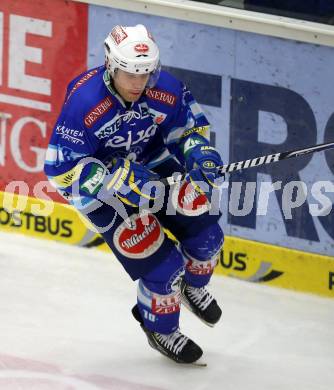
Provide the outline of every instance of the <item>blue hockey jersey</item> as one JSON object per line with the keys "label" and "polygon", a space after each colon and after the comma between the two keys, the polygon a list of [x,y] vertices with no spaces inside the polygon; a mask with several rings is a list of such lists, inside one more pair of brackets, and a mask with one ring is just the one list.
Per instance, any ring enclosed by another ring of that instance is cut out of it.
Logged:
{"label": "blue hockey jersey", "polygon": [[[50,181],[69,202],[77,207],[85,206],[96,198],[96,184],[102,181],[105,174],[102,168],[82,163],[87,156],[109,168],[114,158],[125,158],[142,164],[151,169],[171,158],[175,158],[184,165],[184,154],[198,143],[208,144],[209,124],[200,107],[184,84],[163,70],[155,87],[146,90],[138,100],[129,106],[113,88],[110,77],[105,67],[101,66],[87,71],[76,78],[69,84],[62,110],[54,127],[46,154],[45,165],[45,173]],[[72,190],[75,183],[80,190],[74,194]],[[89,180],[91,185],[86,184]]]}

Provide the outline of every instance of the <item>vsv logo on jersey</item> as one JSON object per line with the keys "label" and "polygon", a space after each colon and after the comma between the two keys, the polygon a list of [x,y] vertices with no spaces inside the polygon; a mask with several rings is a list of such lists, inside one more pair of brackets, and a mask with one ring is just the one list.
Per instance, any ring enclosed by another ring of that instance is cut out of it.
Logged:
{"label": "vsv logo on jersey", "polygon": [[168,115],[159,111],[154,110],[151,107],[149,111],[154,123],[155,123],[159,125],[166,119],[167,116]]}

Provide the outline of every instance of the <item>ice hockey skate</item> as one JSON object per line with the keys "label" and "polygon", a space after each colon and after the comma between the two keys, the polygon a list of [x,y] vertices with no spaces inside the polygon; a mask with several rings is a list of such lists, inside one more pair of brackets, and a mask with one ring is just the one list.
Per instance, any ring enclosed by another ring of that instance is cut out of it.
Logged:
{"label": "ice hockey skate", "polygon": [[184,279],[183,279],[181,283],[181,299],[183,304],[208,326],[213,327],[219,320],[221,316],[222,312],[217,302],[207,289],[206,287],[197,288],[189,285],[188,286]]}
{"label": "ice hockey skate", "polygon": [[172,333],[167,335],[155,332],[152,332],[145,328],[137,304],[132,308],[132,313],[135,318],[140,324],[147,337],[149,345],[154,349],[158,351],[162,354],[178,363],[190,364],[194,364],[202,366],[206,366],[206,364],[196,363],[203,353],[202,349],[194,342],[183,334],[181,333],[179,329]]}

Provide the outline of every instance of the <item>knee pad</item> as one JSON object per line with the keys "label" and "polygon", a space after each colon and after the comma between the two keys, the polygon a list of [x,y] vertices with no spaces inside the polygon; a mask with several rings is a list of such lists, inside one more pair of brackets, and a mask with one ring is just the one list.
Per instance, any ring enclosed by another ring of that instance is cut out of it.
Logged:
{"label": "knee pad", "polygon": [[179,322],[180,306],[181,299],[180,294],[180,285],[184,272],[184,264],[182,255],[175,246],[165,261],[144,277],[139,280],[137,294],[137,299],[138,307],[144,322],[144,326],[151,331],[167,334],[175,331],[178,327]]}

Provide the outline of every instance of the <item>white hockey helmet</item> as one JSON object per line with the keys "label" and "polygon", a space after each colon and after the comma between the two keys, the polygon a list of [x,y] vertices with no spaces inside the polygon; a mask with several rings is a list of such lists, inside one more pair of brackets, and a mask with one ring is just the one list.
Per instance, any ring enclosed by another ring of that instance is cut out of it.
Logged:
{"label": "white hockey helmet", "polygon": [[160,72],[159,49],[152,36],[144,25],[139,24],[132,27],[116,25],[108,35],[104,42],[105,52],[105,60],[107,69],[113,78],[117,68],[133,74],[150,74],[150,78],[147,85],[149,87],[153,87],[159,77]]}

